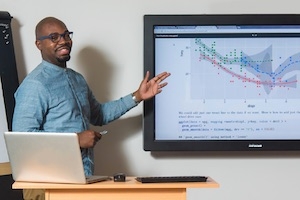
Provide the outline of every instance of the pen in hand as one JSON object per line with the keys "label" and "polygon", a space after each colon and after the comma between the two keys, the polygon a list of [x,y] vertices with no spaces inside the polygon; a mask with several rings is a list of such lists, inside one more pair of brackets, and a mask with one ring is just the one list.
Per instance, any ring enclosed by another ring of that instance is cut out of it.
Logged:
{"label": "pen in hand", "polygon": [[102,136],[99,137],[96,136],[95,140],[93,141],[95,141],[94,145],[100,140],[103,135],[107,134],[109,132],[106,130],[102,131],[101,131],[98,133]]}
{"label": "pen in hand", "polygon": [[102,131],[100,131],[100,133],[102,136],[108,133],[108,131],[106,130]]}

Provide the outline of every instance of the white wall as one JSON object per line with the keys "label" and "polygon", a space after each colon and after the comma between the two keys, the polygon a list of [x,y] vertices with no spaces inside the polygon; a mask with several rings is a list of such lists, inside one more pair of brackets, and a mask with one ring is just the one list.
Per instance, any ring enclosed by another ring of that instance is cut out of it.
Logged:
{"label": "white wall", "polygon": [[[34,44],[34,29],[37,22],[44,17],[51,15],[62,19],[74,33],[72,58],[68,66],[84,74],[95,94],[101,101],[111,100],[136,90],[143,76],[143,14],[237,14],[260,13],[300,13],[300,3],[295,0],[276,1],[272,0],[201,0],[106,0],[67,1],[55,0],[12,0],[0,0],[1,10],[10,12],[13,17],[13,31],[19,77],[21,81],[41,60],[40,55]],[[98,130],[107,129],[111,132],[103,138],[96,148],[96,173],[110,175],[117,172],[124,172],[129,175],[135,176],[142,175],[209,175],[221,184],[219,189],[190,189],[188,193],[188,200],[197,200],[201,198],[208,200],[226,199],[235,200],[270,199],[274,200],[289,199],[299,199],[298,195],[300,174],[300,153],[295,152],[251,153],[240,152],[204,153],[198,152],[188,153],[170,152],[153,154],[143,151],[142,144],[142,104],[118,120]]]}

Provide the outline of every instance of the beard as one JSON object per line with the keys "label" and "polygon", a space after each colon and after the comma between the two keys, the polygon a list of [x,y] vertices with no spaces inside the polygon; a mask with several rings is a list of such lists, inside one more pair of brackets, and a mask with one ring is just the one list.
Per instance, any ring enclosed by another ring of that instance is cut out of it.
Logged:
{"label": "beard", "polygon": [[66,43],[64,44],[59,46],[55,49],[56,57],[57,62],[61,63],[65,63],[70,60],[71,56],[70,57],[71,49],[71,45],[70,43]]}
{"label": "beard", "polygon": [[71,56],[70,55],[66,55],[62,57],[57,57],[57,61],[60,63],[64,63],[70,60]]}

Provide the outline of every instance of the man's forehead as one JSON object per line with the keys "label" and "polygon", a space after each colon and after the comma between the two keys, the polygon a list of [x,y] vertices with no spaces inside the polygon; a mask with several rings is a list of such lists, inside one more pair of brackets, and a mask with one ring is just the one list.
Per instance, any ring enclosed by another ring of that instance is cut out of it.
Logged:
{"label": "man's forehead", "polygon": [[43,34],[48,34],[57,32],[58,33],[62,33],[66,31],[67,31],[67,29],[65,25],[60,23],[54,23],[50,22],[52,23],[45,23],[42,28],[41,31],[42,29]]}

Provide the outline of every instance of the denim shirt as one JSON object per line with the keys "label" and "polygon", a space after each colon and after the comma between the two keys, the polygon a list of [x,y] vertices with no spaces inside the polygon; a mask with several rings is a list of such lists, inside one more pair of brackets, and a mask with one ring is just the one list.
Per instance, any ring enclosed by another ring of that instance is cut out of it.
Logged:
{"label": "denim shirt", "polygon": [[[73,132],[77,133],[89,129],[90,124],[98,126],[104,125],[118,118],[137,105],[130,94],[117,100],[104,103],[99,103],[95,98],[82,75],[69,68],[62,68],[52,64],[43,60],[23,81],[20,85],[15,94],[15,107],[12,126],[13,131],[35,132]],[[81,149],[85,173],[87,175],[92,175],[94,170],[94,162],[93,147],[86,149]]]}

